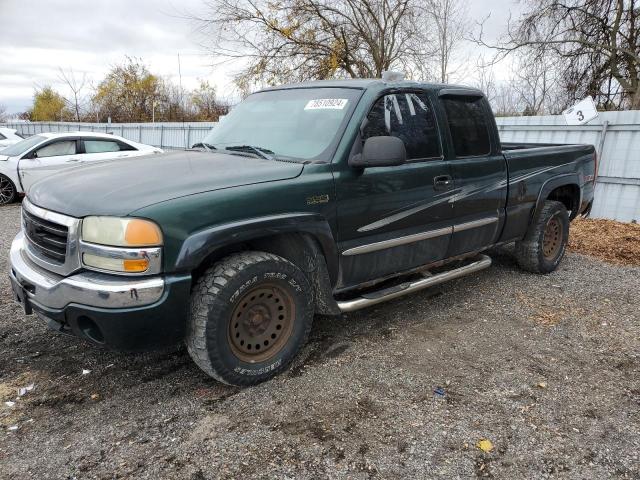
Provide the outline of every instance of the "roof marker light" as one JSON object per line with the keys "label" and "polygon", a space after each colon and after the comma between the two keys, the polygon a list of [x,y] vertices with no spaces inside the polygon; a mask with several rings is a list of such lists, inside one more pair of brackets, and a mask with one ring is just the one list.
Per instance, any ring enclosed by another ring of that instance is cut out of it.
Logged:
{"label": "roof marker light", "polygon": [[395,82],[404,80],[405,76],[404,73],[400,72],[392,71],[383,71],[382,74],[382,80],[385,82]]}

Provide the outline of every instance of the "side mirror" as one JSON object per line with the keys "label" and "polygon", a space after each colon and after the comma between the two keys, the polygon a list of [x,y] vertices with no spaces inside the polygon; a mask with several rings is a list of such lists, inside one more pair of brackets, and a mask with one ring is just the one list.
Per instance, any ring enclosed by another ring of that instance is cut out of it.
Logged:
{"label": "side mirror", "polygon": [[361,168],[391,166],[397,166],[406,163],[406,149],[403,141],[397,137],[389,136],[375,136],[367,139],[365,142],[362,153],[354,156],[349,161],[349,165],[354,168]]}

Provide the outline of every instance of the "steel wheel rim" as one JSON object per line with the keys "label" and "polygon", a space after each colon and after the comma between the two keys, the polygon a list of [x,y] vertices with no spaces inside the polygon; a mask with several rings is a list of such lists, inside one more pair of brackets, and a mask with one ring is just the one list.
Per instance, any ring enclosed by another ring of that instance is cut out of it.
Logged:
{"label": "steel wheel rim", "polygon": [[292,296],[283,288],[271,282],[266,282],[249,291],[238,300],[232,314],[228,328],[228,341],[234,354],[238,359],[250,363],[262,362],[271,358],[280,352],[291,336],[295,315],[295,303]]}
{"label": "steel wheel rim", "polygon": [[14,189],[12,183],[7,179],[3,177],[0,177],[0,204],[4,204],[9,202],[13,197],[14,193]]}
{"label": "steel wheel rim", "polygon": [[562,246],[562,226],[560,221],[555,215],[546,224],[543,237],[543,254],[546,259],[553,260],[558,254]]}

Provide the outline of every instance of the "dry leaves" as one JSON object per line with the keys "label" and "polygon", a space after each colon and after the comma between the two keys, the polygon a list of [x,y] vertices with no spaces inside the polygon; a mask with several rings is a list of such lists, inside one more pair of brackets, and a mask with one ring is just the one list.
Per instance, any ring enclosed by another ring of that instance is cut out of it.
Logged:
{"label": "dry leaves", "polygon": [[490,440],[486,439],[481,439],[476,443],[476,447],[483,451],[483,452],[487,453],[491,452],[494,448],[493,444]]}
{"label": "dry leaves", "polygon": [[575,252],[593,256],[612,263],[624,265],[640,266],[640,224],[625,223],[602,219],[586,219],[578,218],[572,222],[570,230],[569,249]]}

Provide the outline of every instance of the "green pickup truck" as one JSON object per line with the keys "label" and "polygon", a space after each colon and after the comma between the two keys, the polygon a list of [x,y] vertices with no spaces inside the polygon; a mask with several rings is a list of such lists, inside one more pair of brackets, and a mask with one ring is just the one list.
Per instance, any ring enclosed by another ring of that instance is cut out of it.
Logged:
{"label": "green pickup truck", "polygon": [[22,204],[22,229],[12,244],[10,276],[15,296],[27,315],[34,312],[54,329],[120,350],[148,349],[185,342],[194,361],[209,375],[227,384],[254,385],[284,371],[308,338],[314,314],[340,315],[489,267],[491,259],[480,253],[493,246],[515,242],[517,261],[524,270],[540,273],[553,272],[565,253],[571,219],[590,211],[598,165],[593,145],[502,144],[488,101],[481,91],[465,87],[382,80],[313,81],[267,89],[248,96],[192,150],[74,169],[34,184]]}

